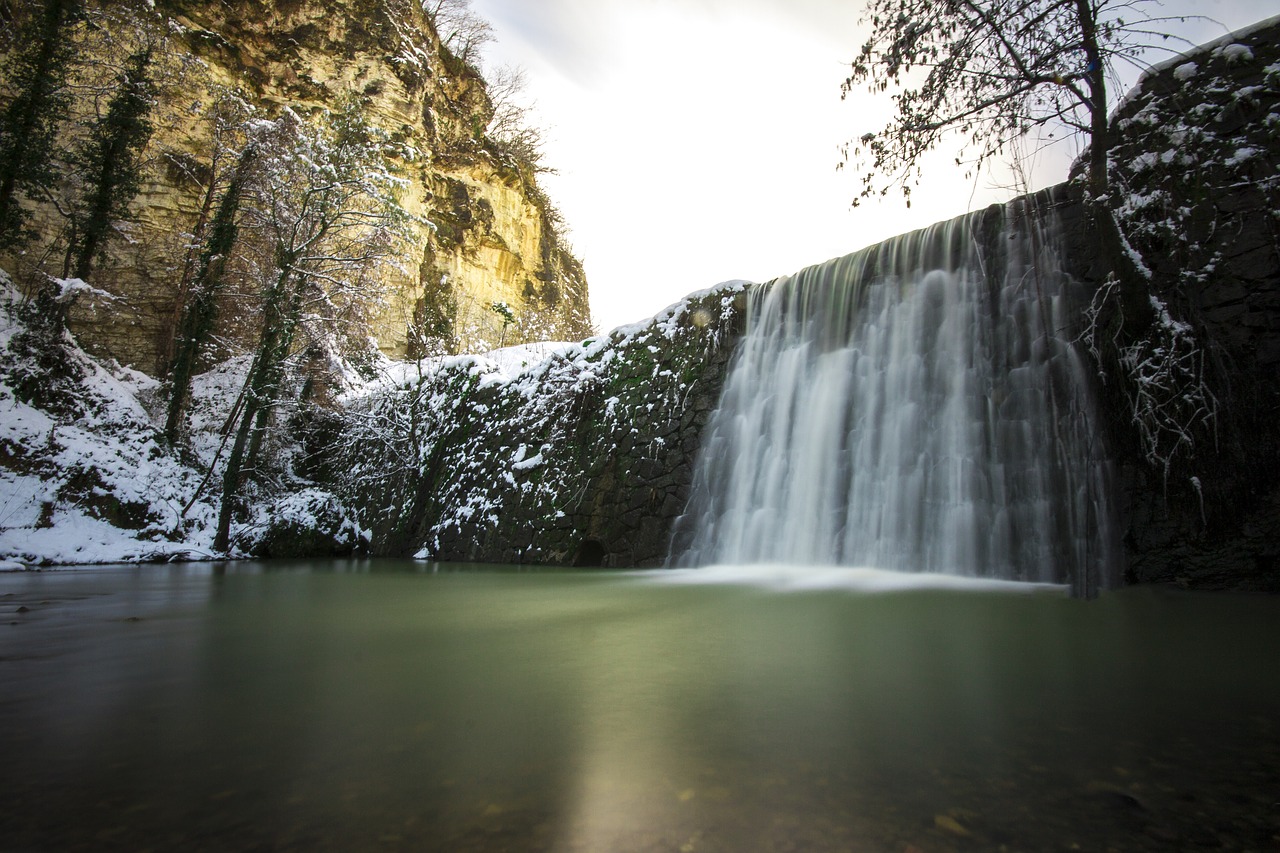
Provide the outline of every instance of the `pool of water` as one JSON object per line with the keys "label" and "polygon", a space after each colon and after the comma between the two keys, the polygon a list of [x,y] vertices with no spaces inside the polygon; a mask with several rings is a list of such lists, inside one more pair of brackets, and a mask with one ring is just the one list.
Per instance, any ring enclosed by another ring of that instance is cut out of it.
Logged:
{"label": "pool of water", "polygon": [[116,568],[0,575],[0,850],[881,851],[1280,850],[1280,599],[1133,588],[1084,603],[1052,589],[914,588],[876,582],[876,573],[726,572],[589,573],[493,571],[397,562]]}

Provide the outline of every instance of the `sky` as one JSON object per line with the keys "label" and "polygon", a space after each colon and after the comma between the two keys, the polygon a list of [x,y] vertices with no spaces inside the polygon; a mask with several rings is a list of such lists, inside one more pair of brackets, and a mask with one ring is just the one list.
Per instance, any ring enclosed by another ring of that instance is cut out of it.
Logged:
{"label": "sky", "polygon": [[[865,37],[857,24],[862,4],[848,0],[473,0],[473,8],[491,23],[496,40],[485,49],[484,67],[523,67],[535,123],[547,128],[546,163],[559,172],[541,180],[568,224],[570,241],[587,274],[594,323],[600,332],[645,319],[689,293],[731,279],[765,281],[1012,196],[1008,176],[968,179],[945,151],[926,164],[926,180],[913,192],[910,210],[898,195],[852,207],[858,188],[854,174],[836,170],[841,143],[885,124],[891,107],[886,98],[839,98],[849,61]],[[1273,0],[1177,0],[1161,7],[1164,14],[1199,14],[1218,20],[1182,23],[1171,31],[1197,44],[1274,14]],[[1036,158],[1029,168],[1032,189],[1061,181],[1077,148],[1068,142]]]}

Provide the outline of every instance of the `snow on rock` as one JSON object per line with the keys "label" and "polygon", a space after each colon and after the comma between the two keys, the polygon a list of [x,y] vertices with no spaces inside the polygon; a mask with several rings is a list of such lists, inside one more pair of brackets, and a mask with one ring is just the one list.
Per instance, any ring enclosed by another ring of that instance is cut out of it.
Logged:
{"label": "snow on rock", "polygon": [[1237,43],[1232,43],[1215,49],[1214,55],[1223,57],[1229,64],[1235,64],[1253,61],[1254,57],[1253,51],[1247,46]]}
{"label": "snow on rock", "polygon": [[1194,77],[1198,69],[1196,62],[1186,62],[1176,67],[1173,72],[1174,79],[1184,82]]}
{"label": "snow on rock", "polygon": [[1229,166],[1237,166],[1252,158],[1261,154],[1260,150],[1251,146],[1243,146],[1236,149],[1234,153],[1224,161],[1224,165]]}
{"label": "snow on rock", "polygon": [[680,511],[684,486],[668,473],[683,467],[702,419],[712,407],[745,301],[740,298],[748,283],[735,281],[692,294],[645,321],[579,342],[513,347],[489,353],[433,359],[384,373],[407,381],[374,381],[343,399],[344,407],[329,430],[346,438],[327,467],[336,473],[331,486],[373,530],[374,550],[411,536],[404,550],[439,559],[563,562],[570,559],[589,511],[630,529],[627,560],[655,559],[667,543],[653,515]]}
{"label": "snow on rock", "polygon": [[83,296],[87,296],[109,302],[115,300],[115,296],[91,285],[79,278],[67,278],[65,279],[52,279],[58,290],[54,297],[54,301],[60,304],[65,304],[75,301]]}
{"label": "snow on rock", "polygon": [[[210,518],[207,506],[194,505],[184,517],[182,510],[199,481],[199,474],[161,446],[156,432],[136,395],[152,385],[136,371],[113,370],[87,356],[67,339],[41,337],[23,320],[23,312],[33,310],[10,291],[0,302],[0,339],[6,344],[0,355],[0,444],[5,462],[0,463],[0,557],[29,564],[117,562],[184,555],[207,544]],[[48,364],[33,361],[38,353]]]}

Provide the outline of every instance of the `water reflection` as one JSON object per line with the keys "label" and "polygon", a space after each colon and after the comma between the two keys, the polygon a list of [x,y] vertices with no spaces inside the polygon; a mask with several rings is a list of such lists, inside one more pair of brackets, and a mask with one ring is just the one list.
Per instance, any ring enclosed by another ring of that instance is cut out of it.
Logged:
{"label": "water reflection", "polygon": [[922,589],[886,593],[705,582],[670,574],[475,573],[412,564],[348,563],[328,567],[108,570],[0,576],[0,755],[0,828],[6,849],[582,850],[939,850],[1184,849],[1202,844],[1228,849],[1266,849],[1280,832],[1280,682],[1271,656],[1280,638],[1280,601],[1131,590],[1086,603],[1056,595]]}

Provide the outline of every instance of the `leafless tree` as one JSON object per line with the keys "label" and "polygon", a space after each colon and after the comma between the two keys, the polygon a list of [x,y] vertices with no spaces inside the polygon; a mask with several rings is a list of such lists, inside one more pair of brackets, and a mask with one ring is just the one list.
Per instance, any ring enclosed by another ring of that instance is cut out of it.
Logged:
{"label": "leafless tree", "polygon": [[486,75],[487,90],[494,108],[494,113],[487,130],[489,136],[506,152],[538,173],[556,173],[545,162],[546,130],[535,122],[536,105],[525,100],[527,81],[524,68],[504,65]]}
{"label": "leafless tree", "polygon": [[470,65],[478,65],[481,49],[494,39],[491,25],[471,8],[471,0],[424,0],[422,7],[443,45],[457,58]]}
{"label": "leafless tree", "polygon": [[1085,137],[1085,201],[1099,250],[1112,269],[1086,317],[1085,338],[1103,374],[1120,376],[1149,460],[1167,473],[1173,455],[1192,446],[1192,433],[1213,426],[1217,404],[1203,377],[1204,353],[1190,324],[1175,319],[1154,291],[1152,273],[1126,235],[1123,191],[1114,185],[1108,164],[1115,138],[1111,120],[1111,95],[1123,65],[1142,67],[1140,56],[1172,40],[1167,27],[1186,18],[1161,15],[1156,0],[870,0],[862,21],[872,29],[841,88],[844,97],[863,86],[873,93],[891,92],[896,109],[889,123],[846,144],[843,159],[862,170],[860,199],[883,194],[898,186],[909,204],[912,186],[920,182],[923,155],[951,141],[957,145],[956,165],[977,168],[1030,137],[1034,145],[1063,133]]}
{"label": "leafless tree", "polygon": [[261,321],[259,338],[240,399],[227,421],[225,433],[234,437],[225,468],[215,549],[224,553],[230,545],[230,523],[245,472],[252,469],[269,426],[272,410],[281,401],[290,360],[298,356],[314,360],[339,335],[344,314],[367,309],[380,300],[378,268],[394,259],[405,231],[406,217],[396,198],[402,181],[388,171],[384,137],[364,120],[360,103],[351,98],[316,127],[290,111],[258,133],[254,141],[259,146],[257,180],[242,202],[246,229],[252,231],[260,251]]}
{"label": "leafless tree", "polygon": [[1108,122],[1109,94],[1121,65],[1137,65],[1141,54],[1170,38],[1165,28],[1177,18],[1158,15],[1157,0],[900,0],[871,0],[861,21],[872,29],[841,88],[844,97],[863,87],[873,93],[891,92],[897,110],[887,126],[864,134],[843,146],[844,160],[862,170],[860,199],[885,194],[896,185],[910,201],[911,187],[920,181],[922,156],[949,140],[958,143],[957,165],[979,167],[1020,138],[1033,134],[1081,133],[1087,136],[1089,189],[1095,197],[1104,197],[1109,188],[1107,160],[1112,134]]}

